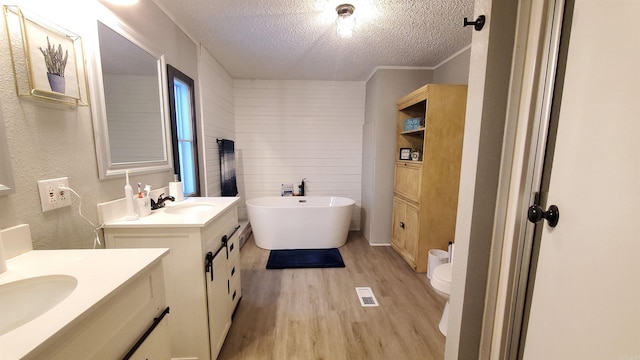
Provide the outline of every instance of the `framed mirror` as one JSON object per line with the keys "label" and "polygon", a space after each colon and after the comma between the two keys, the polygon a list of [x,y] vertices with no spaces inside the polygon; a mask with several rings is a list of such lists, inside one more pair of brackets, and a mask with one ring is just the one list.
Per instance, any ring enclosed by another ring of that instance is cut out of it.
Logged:
{"label": "framed mirror", "polygon": [[98,165],[100,178],[104,179],[122,175],[128,170],[132,173],[149,173],[169,170],[173,168],[169,122],[167,116],[167,98],[164,56],[154,52],[144,45],[137,35],[118,21],[100,18],[97,22],[97,42],[88,65],[89,71],[91,102]]}

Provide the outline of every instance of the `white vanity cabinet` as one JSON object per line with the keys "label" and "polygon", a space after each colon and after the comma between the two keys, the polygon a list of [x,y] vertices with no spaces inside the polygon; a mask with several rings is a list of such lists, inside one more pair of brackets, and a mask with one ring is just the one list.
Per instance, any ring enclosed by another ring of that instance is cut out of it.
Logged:
{"label": "white vanity cabinet", "polygon": [[[0,276],[0,283],[5,295],[19,297],[0,311],[10,311],[17,316],[29,316],[30,311],[37,311],[39,302],[54,301],[54,306],[28,321],[0,334],[0,359],[7,359],[169,359],[171,355],[168,324],[172,313],[166,301],[162,258],[168,254],[168,249],[147,249],[125,250],[36,250],[23,252],[7,261],[8,270]],[[60,286],[55,283],[33,288],[12,284],[31,279],[39,282],[51,277],[74,279],[75,286],[67,296],[55,302],[57,296],[47,290]],[[39,294],[37,302],[33,301],[31,294]]]}
{"label": "white vanity cabinet", "polygon": [[[94,314],[73,327],[53,345],[45,349],[37,359],[59,360],[74,359],[94,359],[121,358],[130,351],[129,357],[124,358],[137,359],[170,358],[168,322],[170,317],[166,309],[162,267],[160,263],[149,272],[141,275],[102,306]],[[159,320],[148,337],[143,338],[143,334],[153,325],[155,319]],[[139,340],[141,345],[133,352],[133,345]]]}
{"label": "white vanity cabinet", "polygon": [[[231,324],[231,316],[240,297],[240,278],[239,259],[237,198],[233,198],[223,205],[217,205],[209,212],[200,213],[196,216],[183,215],[153,214],[135,221],[119,221],[105,223],[105,240],[107,248],[170,248],[170,253],[164,258],[166,297],[171,310],[171,319],[169,326],[173,358],[216,359]],[[209,252],[217,255],[212,263],[212,269],[208,269],[206,259]],[[213,281],[211,281],[212,274],[206,270],[213,270]],[[226,235],[226,245],[223,239]]]}

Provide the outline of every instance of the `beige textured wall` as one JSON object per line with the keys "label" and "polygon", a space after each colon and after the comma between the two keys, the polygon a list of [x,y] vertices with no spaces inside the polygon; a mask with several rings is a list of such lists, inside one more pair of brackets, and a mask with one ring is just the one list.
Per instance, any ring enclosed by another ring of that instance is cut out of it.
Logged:
{"label": "beige textured wall", "polygon": [[[0,21],[0,71],[0,108],[3,115],[16,189],[16,194],[0,197],[0,229],[24,223],[30,224],[35,249],[90,248],[93,244],[93,228],[78,215],[79,200],[73,196],[73,206],[42,213],[37,187],[37,180],[68,176],[71,187],[83,197],[82,204],[83,213],[93,222],[97,222],[96,204],[102,202],[123,197],[123,179],[100,180],[98,176],[91,111],[89,107],[65,108],[38,101],[25,100],[17,97],[5,26],[3,17]],[[114,9],[127,25],[146,39],[150,45],[163,51],[167,61],[197,80],[197,49],[195,44],[183,33],[149,0],[143,0],[133,8]],[[40,16],[82,37],[85,52],[94,45],[92,41],[96,36],[94,1],[70,0],[52,2],[47,0],[26,0],[10,2],[30,10]],[[136,176],[131,181],[147,183],[156,188],[166,185],[172,178],[171,172]]]}
{"label": "beige textured wall", "polygon": [[470,46],[460,51],[445,62],[437,67],[434,71],[433,82],[440,84],[468,84],[471,49]]}

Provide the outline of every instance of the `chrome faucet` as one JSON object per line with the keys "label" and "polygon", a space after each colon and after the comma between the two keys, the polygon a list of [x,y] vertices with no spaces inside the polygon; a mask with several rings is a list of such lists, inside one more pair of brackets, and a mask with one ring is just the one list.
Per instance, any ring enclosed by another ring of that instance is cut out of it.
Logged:
{"label": "chrome faucet", "polygon": [[175,201],[175,199],[173,196],[169,196],[163,197],[165,193],[161,193],[156,202],[152,198],[151,201],[151,209],[154,210],[161,208],[165,206],[165,201]]}

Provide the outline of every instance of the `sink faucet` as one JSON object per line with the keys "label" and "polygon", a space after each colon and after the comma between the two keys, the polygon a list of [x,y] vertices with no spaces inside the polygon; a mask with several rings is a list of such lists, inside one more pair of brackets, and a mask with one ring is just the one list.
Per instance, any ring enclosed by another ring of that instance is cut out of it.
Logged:
{"label": "sink faucet", "polygon": [[151,201],[151,209],[154,210],[161,208],[165,206],[165,201],[169,200],[170,201],[175,201],[175,197],[171,196],[162,197],[166,194],[162,193],[155,202],[152,198]]}
{"label": "sink faucet", "polygon": [[299,190],[299,196],[305,196],[305,184],[306,178],[303,178],[300,185],[298,186]]}

